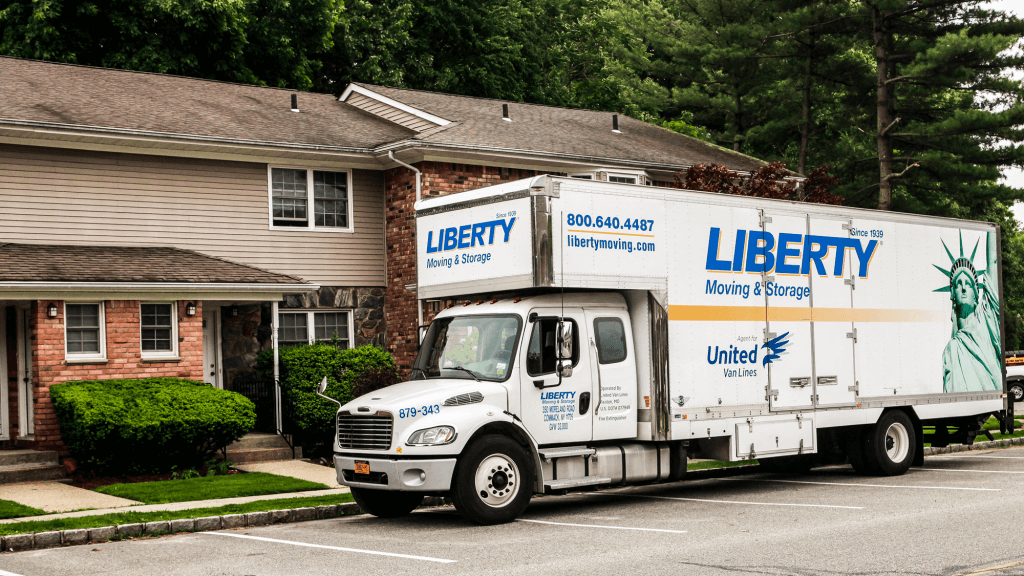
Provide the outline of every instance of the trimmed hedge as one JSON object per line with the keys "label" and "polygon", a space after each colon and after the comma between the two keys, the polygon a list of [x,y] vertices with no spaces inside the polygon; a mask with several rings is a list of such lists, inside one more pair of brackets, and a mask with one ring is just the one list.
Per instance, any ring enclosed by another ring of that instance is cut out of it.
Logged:
{"label": "trimmed hedge", "polygon": [[[326,395],[344,404],[353,398],[397,382],[399,378],[397,366],[392,356],[382,349],[369,345],[356,348],[340,350],[331,344],[317,343],[279,349],[281,370],[280,380],[284,401],[290,405],[290,420],[303,447],[311,444],[324,445],[333,443],[337,406],[317,396],[316,388],[325,376],[329,379]],[[262,351],[257,360],[257,368],[265,377],[273,373],[273,350]]]}
{"label": "trimmed hedge", "polygon": [[50,386],[50,393],[60,425],[63,442],[82,468],[116,474],[157,473],[200,466],[219,450],[248,433],[255,426],[255,405],[241,394],[215,388],[203,382],[173,378],[148,378],[70,382]]}

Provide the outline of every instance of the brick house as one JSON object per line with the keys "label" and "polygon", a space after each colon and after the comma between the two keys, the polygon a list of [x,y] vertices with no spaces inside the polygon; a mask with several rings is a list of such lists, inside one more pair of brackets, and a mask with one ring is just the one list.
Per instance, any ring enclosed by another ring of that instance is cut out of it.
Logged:
{"label": "brick house", "polygon": [[0,294],[0,426],[0,440],[34,448],[62,449],[47,388],[64,380],[162,375],[196,378],[230,390],[254,379],[255,356],[265,349],[338,336],[344,346],[384,345],[406,369],[417,351],[417,326],[438,304],[416,301],[415,197],[451,194],[545,173],[637,184],[668,185],[678,170],[703,162],[717,162],[743,174],[761,167],[762,161],[626,117],[605,113],[357,84],[349,85],[340,97],[163,75],[67,65],[0,57]]}

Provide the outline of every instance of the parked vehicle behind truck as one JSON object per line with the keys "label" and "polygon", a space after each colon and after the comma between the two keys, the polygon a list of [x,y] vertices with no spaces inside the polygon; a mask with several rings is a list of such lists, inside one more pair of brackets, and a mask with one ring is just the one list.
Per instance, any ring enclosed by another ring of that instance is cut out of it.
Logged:
{"label": "parked vehicle behind truck", "polygon": [[534,493],[681,480],[689,452],[727,461],[754,460],[774,469],[806,469],[822,456],[846,458],[862,474],[898,475],[923,462],[923,428],[999,416],[1013,422],[1005,391],[1000,318],[999,229],[992,224],[689,191],[543,176],[417,203],[418,298],[445,303],[426,331],[408,381],[355,399],[339,408],[335,463],[339,479],[368,513],[389,517],[409,513],[428,494],[450,496],[461,513],[478,524],[506,523],[522,513]]}

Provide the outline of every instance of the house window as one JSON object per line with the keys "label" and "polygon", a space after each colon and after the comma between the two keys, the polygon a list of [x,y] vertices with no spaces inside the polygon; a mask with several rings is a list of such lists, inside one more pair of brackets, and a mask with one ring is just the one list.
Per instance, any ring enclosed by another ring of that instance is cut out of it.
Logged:
{"label": "house window", "polygon": [[590,180],[594,177],[590,174],[575,174],[569,176],[572,178]]}
{"label": "house window", "polygon": [[353,337],[350,311],[307,311],[302,312],[279,312],[278,342],[280,347],[308,344],[319,341],[329,343],[337,336],[339,347],[343,349],[350,348]]}
{"label": "house window", "polygon": [[175,357],[177,352],[177,334],[176,303],[141,303],[141,349],[143,358],[166,358]]}
{"label": "house window", "polygon": [[270,189],[270,213],[271,228],[315,229],[352,232],[352,206],[350,194],[351,173],[347,171],[323,171],[319,170],[269,167]]}
{"label": "house window", "polygon": [[615,175],[609,174],[608,179],[609,182],[615,183],[636,184],[638,179],[634,176],[619,175]]}
{"label": "house window", "polygon": [[69,361],[82,360],[105,360],[104,312],[102,303],[75,304],[65,304],[66,357]]}

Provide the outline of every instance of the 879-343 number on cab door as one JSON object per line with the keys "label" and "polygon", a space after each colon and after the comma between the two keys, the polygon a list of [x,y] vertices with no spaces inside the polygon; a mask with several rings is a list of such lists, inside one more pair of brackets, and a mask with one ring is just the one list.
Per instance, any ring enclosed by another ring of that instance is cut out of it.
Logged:
{"label": "879-343 number on cab door", "polygon": [[399,418],[414,418],[418,416],[436,414],[440,412],[440,406],[436,404],[432,405],[422,406],[418,408],[414,407],[399,409]]}

